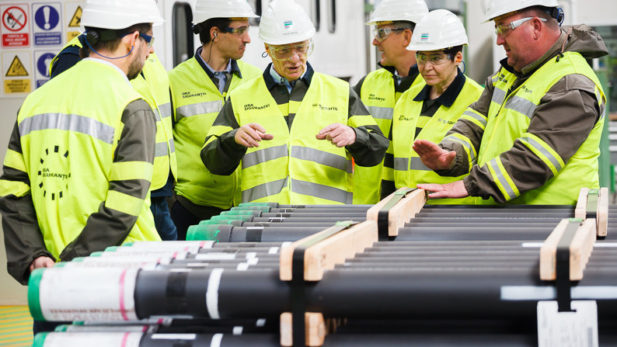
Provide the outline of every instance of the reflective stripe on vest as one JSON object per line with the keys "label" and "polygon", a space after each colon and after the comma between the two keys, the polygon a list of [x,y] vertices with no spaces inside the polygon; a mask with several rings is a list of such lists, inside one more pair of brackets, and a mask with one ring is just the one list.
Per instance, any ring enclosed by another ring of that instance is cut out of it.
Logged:
{"label": "reflective stripe on vest", "polygon": [[[258,123],[274,136],[272,140],[261,142],[259,147],[248,149],[242,161],[241,180],[243,201],[266,201],[298,204],[335,203],[351,203],[351,157],[344,148],[340,148],[325,140],[318,140],[314,137],[322,128],[333,123],[347,124],[349,96],[349,87],[347,83],[315,72],[308,90],[297,110],[290,130],[280,109],[266,87],[263,78],[259,78],[237,88],[230,97],[237,122],[240,126],[251,123]],[[250,103],[256,107],[244,107]]]}
{"label": "reflective stripe on vest", "polygon": [[[478,165],[488,165],[489,171],[505,199],[515,204],[555,204],[568,205],[576,203],[580,188],[595,188],[599,187],[597,158],[599,154],[599,142],[604,121],[602,117],[595,125],[588,137],[566,164],[550,145],[527,130],[536,107],[549,89],[562,78],[570,74],[584,75],[595,83],[600,106],[604,103],[605,97],[598,78],[580,54],[575,52],[565,52],[558,62],[556,57],[548,61],[531,75],[523,84],[506,96],[505,91],[510,89],[516,80],[516,76],[504,69],[499,70],[498,78],[493,79],[494,93],[488,114],[488,119],[478,157]],[[501,154],[513,147],[515,141],[519,141],[538,157],[556,175],[541,187],[521,194],[499,159]]]}
{"label": "reflective stripe on vest", "polygon": [[[174,111],[175,124],[173,128],[178,166],[182,168],[178,173],[177,177],[176,192],[195,204],[205,206],[213,206],[224,209],[230,208],[235,200],[239,201],[238,178],[237,172],[227,176],[212,175],[205,167],[200,157],[200,152],[207,134],[224,103],[227,92],[223,96],[194,56],[193,57],[175,67],[169,74]],[[261,71],[252,65],[237,61],[243,78],[239,78],[236,74],[232,75],[228,91],[230,92],[249,79],[261,75]]]}

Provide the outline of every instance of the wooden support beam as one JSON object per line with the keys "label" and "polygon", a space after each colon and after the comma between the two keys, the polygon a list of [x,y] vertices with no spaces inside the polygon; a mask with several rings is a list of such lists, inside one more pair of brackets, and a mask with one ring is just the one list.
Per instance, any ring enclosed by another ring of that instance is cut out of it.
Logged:
{"label": "wooden support beam", "polygon": [[[426,202],[426,195],[425,191],[421,189],[418,189],[409,193],[394,206],[390,208],[388,218],[388,236],[393,237],[398,236],[398,229],[402,227],[420,211]],[[400,192],[407,188],[401,188],[376,204],[367,211],[367,220],[379,221],[378,220],[379,211],[392,199],[396,197],[397,192]]]}
{"label": "wooden support beam", "polygon": [[[586,219],[578,228],[572,239],[569,248],[570,256],[569,261],[570,265],[569,274],[570,281],[582,280],[583,276],[583,271],[591,255],[595,241],[596,227],[596,223],[595,219]],[[558,261],[556,257],[558,244],[563,236],[567,226],[571,221],[568,219],[563,219],[544,242],[540,251],[540,280],[552,281],[556,279],[557,273],[556,265]]]}
{"label": "wooden support beam", "polygon": [[574,217],[576,218],[585,219],[586,217],[587,201],[587,197],[589,192],[589,188],[582,188],[579,193],[579,195],[575,209],[575,213]]}
{"label": "wooden support beam", "polygon": [[597,236],[600,237],[607,237],[608,221],[609,199],[609,192],[608,187],[604,187],[600,189],[597,212],[596,216]]}
{"label": "wooden support beam", "polygon": [[[304,254],[304,281],[317,281],[321,280],[325,271],[332,269],[335,265],[344,263],[346,259],[351,258],[368,247],[378,240],[377,225],[376,221],[365,221],[335,234],[307,248]],[[282,248],[280,252],[280,280],[289,282],[292,278],[292,272],[293,254],[295,249],[323,236],[329,229],[323,231],[297,241],[292,244]]]}
{"label": "wooden support beam", "polygon": [[[305,312],[305,336],[306,346],[322,346],[324,342],[327,333],[325,321],[322,313],[310,312]],[[292,313],[286,312],[281,314],[280,319],[280,342],[281,346],[293,346],[293,333],[292,324],[293,322]]]}

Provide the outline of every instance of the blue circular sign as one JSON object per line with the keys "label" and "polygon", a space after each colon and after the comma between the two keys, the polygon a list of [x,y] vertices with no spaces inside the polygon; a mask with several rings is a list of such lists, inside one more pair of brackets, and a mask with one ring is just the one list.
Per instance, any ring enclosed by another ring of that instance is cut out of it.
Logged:
{"label": "blue circular sign", "polygon": [[56,56],[52,53],[45,53],[38,58],[37,63],[37,68],[40,74],[45,77],[50,77],[49,74],[49,62]]}
{"label": "blue circular sign", "polygon": [[46,5],[41,7],[36,11],[34,19],[37,26],[41,29],[48,31],[53,29],[57,26],[59,22],[60,16],[57,10],[52,6]]}

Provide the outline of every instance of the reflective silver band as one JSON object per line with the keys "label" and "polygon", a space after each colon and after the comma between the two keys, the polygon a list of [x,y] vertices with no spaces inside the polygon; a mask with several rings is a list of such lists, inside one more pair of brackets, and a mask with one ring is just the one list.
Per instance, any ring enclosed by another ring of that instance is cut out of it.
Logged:
{"label": "reflective silver band", "polygon": [[213,100],[215,101],[204,102],[181,106],[176,109],[176,117],[178,121],[182,118],[189,117],[202,114],[217,113],[221,110],[223,104],[222,100]]}
{"label": "reflective silver band", "polygon": [[407,171],[409,168],[409,158],[399,158],[395,157],[394,160],[394,170],[403,171]]}
{"label": "reflective silver band", "polygon": [[506,193],[510,196],[505,196],[506,200],[508,201],[513,199],[517,196],[516,195],[510,186],[496,162],[497,159],[494,159],[490,161],[486,164],[490,165],[497,176],[495,179],[500,182],[502,187],[506,190]]}
{"label": "reflective silver band", "polygon": [[323,165],[331,167],[345,171],[348,173],[352,173],[352,165],[351,161],[344,157],[338,155],[323,151],[308,147],[293,146],[291,150],[291,157],[295,158],[314,162]]}
{"label": "reflective silver band", "polygon": [[535,104],[528,100],[515,95],[514,94],[506,103],[505,108],[511,109],[516,111],[525,115],[530,119],[531,119],[535,110],[536,106]]}
{"label": "reflective silver band", "polygon": [[480,122],[485,128],[487,123],[487,118],[482,116],[479,114],[470,110],[466,110],[463,114],[473,118]]}
{"label": "reflective silver band", "polygon": [[368,106],[367,108],[369,112],[374,118],[392,120],[393,114],[393,108],[385,107],[372,106]]}
{"label": "reflective silver band", "polygon": [[425,171],[433,171],[433,170],[429,168],[423,163],[419,157],[412,157],[411,160],[410,170]]}
{"label": "reflective silver band", "polygon": [[279,158],[288,156],[287,144],[278,146],[267,148],[259,150],[245,154],[242,160],[242,167],[243,169],[262,163]]}
{"label": "reflective silver band", "polygon": [[295,193],[316,197],[328,200],[335,201],[345,204],[351,204],[353,200],[353,194],[344,190],[324,185],[304,181],[294,180],[292,178],[291,191]]}
{"label": "reflective silver band", "polygon": [[257,200],[262,198],[280,193],[287,184],[288,178],[285,178],[280,180],[274,181],[259,185],[249,189],[242,191],[242,202],[249,202]]}
{"label": "reflective silver band", "polygon": [[522,137],[521,140],[528,143],[529,144],[534,148],[545,156],[553,165],[556,169],[558,171],[560,171],[563,167],[560,163],[558,159],[538,142],[534,139],[530,137]]}
{"label": "reflective silver band", "polygon": [[90,136],[109,144],[113,144],[114,133],[115,129],[111,126],[94,119],[88,117],[72,114],[49,113],[36,115],[25,119],[19,124],[20,135],[25,136],[34,131],[52,129],[71,131],[82,133]]}
{"label": "reflective silver band", "polygon": [[491,101],[501,105],[505,99],[506,95],[506,92],[496,87],[495,86],[493,93],[493,95]]}

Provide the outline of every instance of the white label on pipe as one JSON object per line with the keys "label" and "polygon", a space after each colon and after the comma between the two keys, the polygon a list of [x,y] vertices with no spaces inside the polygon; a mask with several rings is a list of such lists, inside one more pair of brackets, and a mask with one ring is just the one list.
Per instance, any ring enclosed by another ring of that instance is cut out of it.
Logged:
{"label": "white label on pipe", "polygon": [[541,248],[543,244],[542,242],[526,242],[521,244],[521,246],[524,248]]}
{"label": "white label on pipe", "polygon": [[265,326],[266,322],[266,319],[264,318],[259,318],[261,319],[257,319],[256,324],[257,327],[261,327]]}
{"label": "white label on pipe", "polygon": [[44,271],[39,288],[40,302],[42,313],[47,320],[68,321],[80,320],[85,321],[100,321],[137,320],[134,302],[134,292],[137,269],[105,268],[73,268],[64,270],[63,268],[51,268]]}
{"label": "white label on pipe", "polygon": [[279,247],[271,247],[268,252],[270,254],[277,254],[278,252]]}
{"label": "white label on pipe", "polygon": [[222,268],[217,268],[211,271],[208,281],[208,285],[206,295],[206,303],[209,315],[211,319],[220,319],[218,308],[218,291],[223,270]]}
{"label": "white label on pipe", "polygon": [[597,306],[595,301],[572,301],[571,306],[574,312],[558,312],[558,305],[556,301],[539,301],[537,307],[537,315],[538,347],[550,347],[554,346],[567,347],[595,347],[599,346],[598,337],[597,312]]}
{"label": "white label on pipe", "polygon": [[242,335],[243,329],[243,327],[241,326],[234,326],[232,331],[233,335]]}
{"label": "white label on pipe", "polygon": [[152,334],[151,337],[154,340],[195,340],[196,338],[196,334],[184,333],[176,333],[172,334]]}
{"label": "white label on pipe", "polygon": [[613,242],[596,242],[594,245],[594,247],[601,248],[617,248],[617,243]]}
{"label": "white label on pipe", "polygon": [[210,347],[220,347],[223,336],[224,335],[220,333],[213,335],[211,342]]}
{"label": "white label on pipe", "polygon": [[52,332],[47,335],[45,339],[45,347],[87,346],[113,346],[134,347],[138,347],[143,334],[142,333],[128,332],[102,333],[90,332]]}
{"label": "white label on pipe", "polygon": [[255,258],[257,254],[256,252],[247,252],[245,258],[248,259]]}
{"label": "white label on pipe", "polygon": [[[511,301],[530,300],[528,301],[541,300],[552,300],[556,298],[556,291],[554,286],[501,286],[501,300]],[[577,286],[572,288],[571,289],[571,296],[573,300],[578,299],[582,300],[587,299],[617,299],[617,286]]]}
{"label": "white label on pipe", "polygon": [[249,265],[246,261],[245,263],[239,263],[236,268],[237,271],[246,271],[248,269]]}
{"label": "white label on pipe", "polygon": [[210,252],[212,253],[200,253],[196,255],[195,254],[195,259],[198,260],[232,260],[236,258],[236,254],[234,253],[214,252]]}

